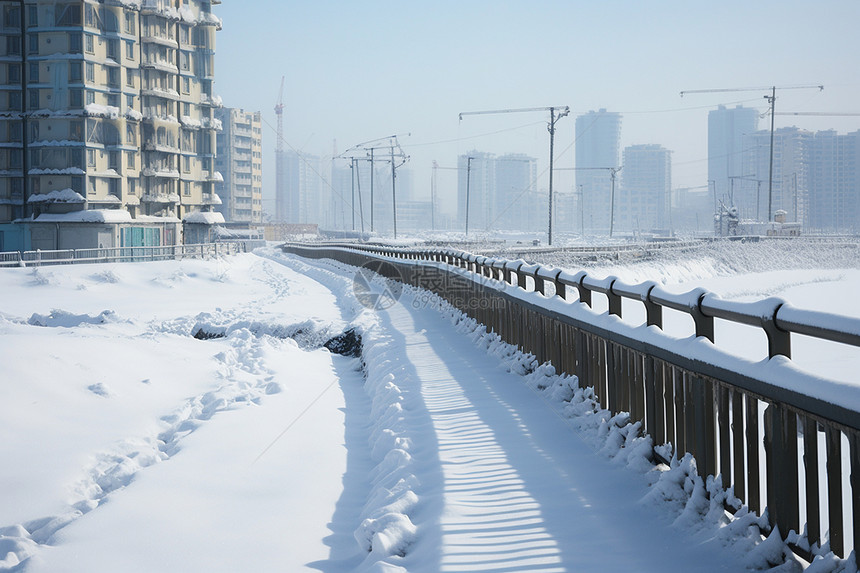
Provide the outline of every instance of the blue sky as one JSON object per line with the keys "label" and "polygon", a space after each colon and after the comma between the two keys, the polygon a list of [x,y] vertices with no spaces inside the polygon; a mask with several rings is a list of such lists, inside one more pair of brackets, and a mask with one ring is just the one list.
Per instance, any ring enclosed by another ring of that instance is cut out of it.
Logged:
{"label": "blue sky", "polygon": [[[497,153],[522,152],[538,157],[538,173],[545,171],[548,157],[547,114],[539,113],[468,117],[461,122],[457,114],[464,111],[569,105],[574,116],[599,107],[623,113],[622,146],[656,142],[673,151],[673,186],[707,184],[707,112],[720,103],[767,107],[761,91],[678,96],[681,90],[780,85],[824,84],[826,90],[791,90],[778,93],[777,111],[860,112],[860,3],[855,0],[724,2],[526,1],[443,0],[434,2],[225,0],[214,10],[225,23],[217,39],[216,90],[228,106],[264,112],[264,206],[270,208],[274,183],[274,110],[282,75],[286,77],[284,123],[287,146],[320,156],[331,155],[335,138],[339,152],[362,141],[393,134],[412,134],[401,139],[418,193],[428,193],[432,160],[444,166],[456,166],[456,156],[474,148]],[[775,125],[844,131],[860,130],[860,117],[777,117]],[[556,167],[573,166],[574,118],[560,119],[556,139]],[[573,183],[568,174],[558,174],[556,191],[569,190]],[[454,187],[453,175],[439,185]],[[536,185],[546,189],[546,173]]]}

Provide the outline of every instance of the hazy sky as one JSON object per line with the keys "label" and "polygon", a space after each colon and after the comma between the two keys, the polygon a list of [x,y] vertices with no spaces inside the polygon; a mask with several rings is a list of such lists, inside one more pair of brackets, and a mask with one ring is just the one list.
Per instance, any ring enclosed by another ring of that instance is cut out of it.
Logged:
{"label": "hazy sky", "polygon": [[[661,1],[640,2],[613,0],[521,1],[436,0],[432,2],[226,0],[214,10],[225,22],[217,40],[216,89],[226,105],[264,113],[264,209],[273,210],[275,106],[282,75],[284,79],[284,125],[286,146],[315,155],[331,156],[335,138],[338,152],[364,141],[393,134],[412,134],[401,138],[417,192],[429,194],[432,161],[455,167],[457,155],[473,149],[498,153],[528,153],[538,158],[538,188],[546,189],[548,153],[547,112],[457,118],[462,111],[570,105],[572,117],[560,119],[556,135],[556,168],[574,166],[574,115],[601,108],[622,113],[622,146],[656,142],[673,151],[673,187],[707,184],[707,112],[719,103],[767,108],[761,91],[678,96],[681,90],[823,84],[826,90],[778,90],[777,111],[860,112],[860,1],[852,0]],[[860,129],[860,117],[776,117],[776,127],[793,125],[812,130],[832,128],[844,132]],[[454,171],[440,172],[440,192],[455,193]],[[571,172],[559,172],[555,192],[571,191],[573,183]],[[759,126],[769,127],[768,117]]]}

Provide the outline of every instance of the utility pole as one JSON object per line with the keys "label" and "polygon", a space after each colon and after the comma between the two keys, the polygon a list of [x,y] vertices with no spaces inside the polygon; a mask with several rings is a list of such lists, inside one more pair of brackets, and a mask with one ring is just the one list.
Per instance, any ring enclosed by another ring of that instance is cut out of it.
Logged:
{"label": "utility pole", "polygon": [[771,96],[764,96],[764,98],[768,100],[770,105],[771,124],[770,131],[769,169],[768,190],[768,223],[773,220],[772,200],[773,176],[774,137],[775,114],[776,88],[773,86]]}
{"label": "utility pole", "polygon": [[351,200],[352,222],[352,231],[355,231],[355,175],[355,159],[351,158],[350,162],[351,178]]}
{"label": "utility pole", "polygon": [[470,180],[471,164],[473,157],[469,156],[467,159],[467,174],[466,197],[465,226],[465,231],[466,237],[468,237],[469,229],[469,222],[470,200]]}
{"label": "utility pole", "polygon": [[372,234],[374,231],[374,149],[372,146],[370,149],[370,228]]}
{"label": "utility pole", "polygon": [[393,230],[394,238],[396,241],[397,235],[397,226],[396,203],[396,190],[395,181],[396,177],[395,168],[396,168],[394,158],[394,148],[393,142],[390,149],[391,163],[392,189],[392,200],[393,222]]}
{"label": "utility pole", "polygon": [[772,208],[773,182],[773,147],[774,139],[776,90],[801,89],[816,89],[823,91],[824,85],[795,85],[793,86],[777,86],[742,88],[728,88],[693,90],[680,91],[681,98],[686,94],[697,93],[733,92],[746,91],[771,91],[770,95],[763,96],[769,103],[771,117],[770,138],[770,156],[768,196],[768,222],[772,222],[773,218]]}
{"label": "utility pole", "polygon": [[438,168],[438,164],[436,160],[433,160],[433,163],[431,179],[431,230],[435,230],[435,218],[436,196],[437,172]]}
{"label": "utility pole", "polygon": [[363,210],[362,197],[360,185],[360,173],[358,167],[358,158],[352,158],[352,160],[355,164],[355,171],[357,183],[357,187],[359,200],[359,212],[361,227],[361,233],[363,238],[365,231],[364,217]]}
{"label": "utility pole", "polygon": [[548,230],[548,244],[552,246],[552,213],[553,191],[554,139],[556,122],[563,117],[569,114],[569,106],[553,106],[547,107],[495,110],[485,111],[465,112],[459,113],[459,118],[462,122],[463,116],[468,115],[502,114],[541,111],[550,111],[550,121],[548,125],[548,130],[550,137],[549,173]]}
{"label": "utility pole", "polygon": [[613,235],[614,223],[614,207],[615,185],[616,175],[624,166],[616,168],[609,168],[610,172],[611,182],[610,209],[610,233],[609,235],[611,239]]}

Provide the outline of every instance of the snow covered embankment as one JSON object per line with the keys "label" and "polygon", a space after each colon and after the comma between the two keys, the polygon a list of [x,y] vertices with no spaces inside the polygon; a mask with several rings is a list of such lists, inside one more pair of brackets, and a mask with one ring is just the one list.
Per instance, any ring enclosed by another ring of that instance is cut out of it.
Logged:
{"label": "snow covered embankment", "polygon": [[[362,306],[353,293],[353,284],[349,278],[355,269],[334,263],[310,265],[297,258],[270,254],[276,260],[320,282],[338,295],[346,313],[354,317],[350,326],[362,338],[362,359],[365,377],[365,390],[371,401],[369,446],[374,467],[370,476],[370,489],[359,519],[360,523],[354,533],[357,543],[367,554],[359,570],[363,571],[386,567],[386,571],[405,570],[396,563],[405,556],[419,533],[419,525],[412,521],[421,501],[422,485],[412,454],[415,435],[410,423],[407,404],[409,397],[395,382],[395,373],[405,358],[379,324],[379,317],[373,311]],[[329,264],[333,271],[325,270]]]}

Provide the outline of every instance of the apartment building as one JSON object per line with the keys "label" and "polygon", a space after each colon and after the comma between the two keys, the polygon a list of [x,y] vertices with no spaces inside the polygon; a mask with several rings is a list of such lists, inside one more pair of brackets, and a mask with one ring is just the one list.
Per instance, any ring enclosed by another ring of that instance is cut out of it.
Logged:
{"label": "apartment building", "polygon": [[222,129],[217,135],[216,158],[215,162],[217,172],[223,176],[223,181],[216,182],[215,191],[222,202],[216,209],[223,215],[226,222],[232,224],[246,224],[250,225],[262,223],[262,125],[260,112],[247,112],[241,109],[231,108],[222,108],[217,110],[216,117],[221,123]]}
{"label": "apartment building", "polygon": [[608,233],[611,226],[610,217],[612,198],[612,169],[620,168],[621,134],[622,115],[602,108],[578,116],[575,121],[576,147],[575,151],[576,177],[576,185],[582,194],[585,226],[594,234]]}
{"label": "apartment building", "polygon": [[204,240],[221,215],[211,212],[219,200],[212,186],[222,178],[215,168],[215,133],[221,127],[213,112],[221,105],[213,91],[215,36],[221,22],[210,10],[220,1],[184,0],[25,0],[2,3],[0,50],[0,166],[0,233],[3,250],[22,248],[54,249],[168,244]]}
{"label": "apartment building", "polygon": [[657,144],[643,144],[626,147],[623,152],[623,162],[624,168],[621,174],[621,185],[618,193],[615,220],[618,230],[637,232],[656,232],[660,233],[670,230],[671,183],[671,151]]}

